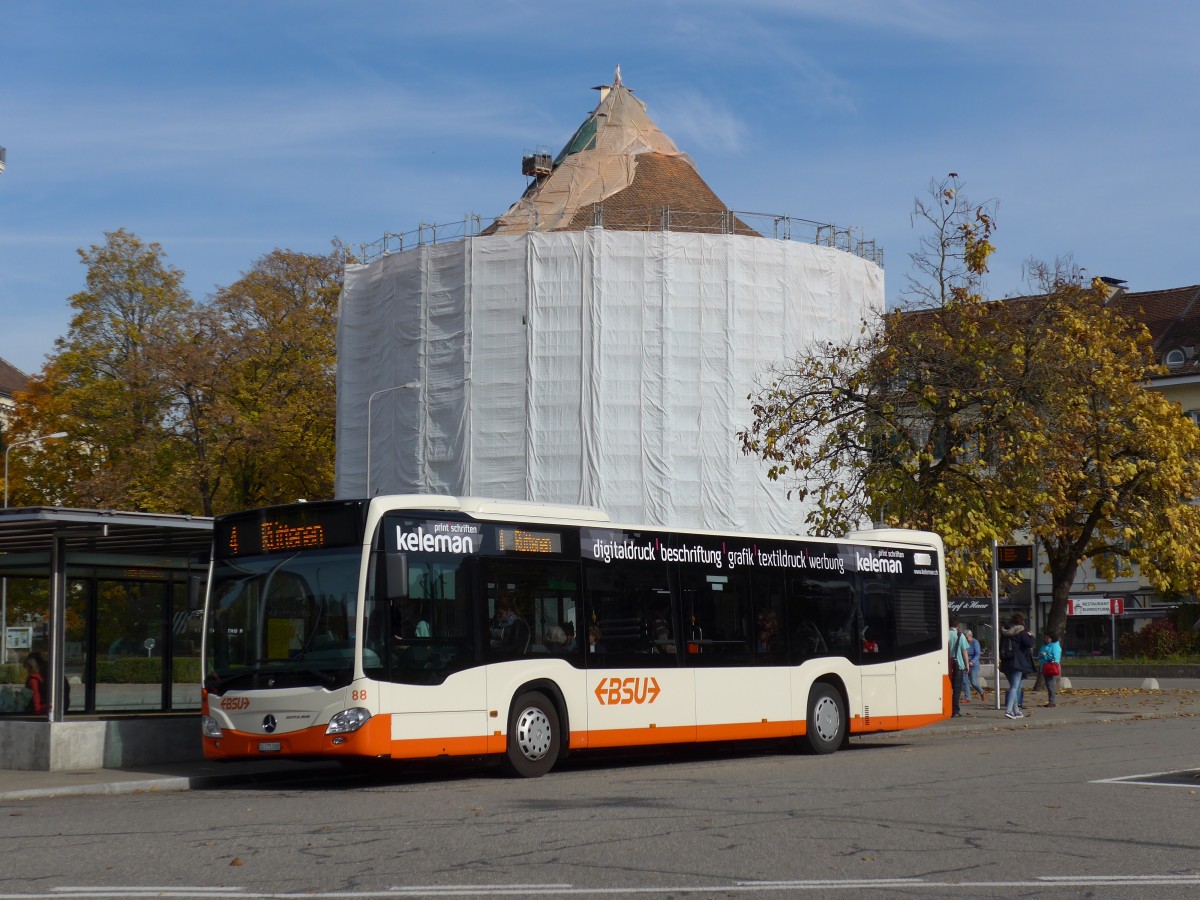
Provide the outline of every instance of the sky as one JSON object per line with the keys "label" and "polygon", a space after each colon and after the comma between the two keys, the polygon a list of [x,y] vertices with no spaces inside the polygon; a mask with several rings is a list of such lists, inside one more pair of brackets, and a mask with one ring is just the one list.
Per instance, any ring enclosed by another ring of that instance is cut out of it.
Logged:
{"label": "sky", "polygon": [[1023,263],[1069,256],[1089,273],[1124,279],[1132,291],[1200,284],[1194,244],[1200,233],[1200,53],[1200,4],[1175,2],[906,0],[705,0],[575,3],[254,0],[165,3],[160,0],[6,0],[0,13],[0,146],[7,148],[7,169],[0,177],[0,356],[28,374],[39,372],[70,325],[70,297],[84,288],[86,272],[78,253],[121,227],[161,247],[200,302],[276,248],[324,254],[336,237],[353,246],[419,226],[501,214],[525,189],[520,156],[537,147],[561,148],[599,100],[592,87],[610,82],[615,68],[728,207],[856,227],[883,248],[888,303],[899,300],[920,235],[910,213],[933,179],[957,172],[971,200],[998,202],[996,253],[986,287],[994,297],[1023,293]]}

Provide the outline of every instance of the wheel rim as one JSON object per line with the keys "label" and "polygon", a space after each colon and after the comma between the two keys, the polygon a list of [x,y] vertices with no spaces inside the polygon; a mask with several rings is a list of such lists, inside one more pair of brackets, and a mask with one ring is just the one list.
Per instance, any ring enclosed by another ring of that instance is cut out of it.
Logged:
{"label": "wheel rim", "polygon": [[840,729],[840,715],[837,703],[832,697],[826,695],[818,698],[814,706],[813,714],[814,726],[819,737],[824,741],[828,742],[836,739]]}
{"label": "wheel rim", "polygon": [[531,707],[522,711],[517,719],[516,726],[517,745],[525,758],[532,761],[542,759],[549,752],[552,741],[552,730],[550,720],[544,711],[535,707]]}

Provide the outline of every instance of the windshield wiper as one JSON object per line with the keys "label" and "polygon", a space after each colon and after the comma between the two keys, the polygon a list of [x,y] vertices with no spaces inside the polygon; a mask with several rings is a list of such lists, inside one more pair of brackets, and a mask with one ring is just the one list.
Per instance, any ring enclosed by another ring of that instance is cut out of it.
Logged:
{"label": "windshield wiper", "polygon": [[224,688],[250,677],[264,674],[264,670],[259,667],[264,664],[286,664],[289,669],[273,669],[269,672],[283,674],[292,671],[310,675],[326,684],[333,684],[338,681],[337,677],[329,672],[309,666],[293,666],[297,659],[269,658],[263,658],[257,660],[244,670],[237,671],[225,676],[218,676],[220,686]]}

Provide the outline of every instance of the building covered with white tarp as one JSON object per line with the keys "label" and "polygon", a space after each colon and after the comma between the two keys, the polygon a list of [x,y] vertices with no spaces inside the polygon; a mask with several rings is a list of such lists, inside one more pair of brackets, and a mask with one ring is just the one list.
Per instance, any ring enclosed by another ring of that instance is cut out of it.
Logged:
{"label": "building covered with white tarp", "polygon": [[441,493],[598,506],[618,521],[776,532],[802,531],[805,509],[766,477],[763,463],[741,453],[737,432],[752,422],[748,395],[769,366],[793,356],[812,340],[845,340],[857,334],[862,319],[884,308],[883,272],[878,263],[842,249],[762,235],[726,208],[618,78],[557,159],[539,155],[524,162],[533,180],[521,200],[482,233],[450,243],[423,244],[347,269],[339,320],[336,495],[354,497],[391,493]]}

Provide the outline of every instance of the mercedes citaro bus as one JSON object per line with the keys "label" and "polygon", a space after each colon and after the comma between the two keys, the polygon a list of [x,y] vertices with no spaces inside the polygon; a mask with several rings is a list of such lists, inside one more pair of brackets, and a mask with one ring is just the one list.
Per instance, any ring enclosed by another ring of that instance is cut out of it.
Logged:
{"label": "mercedes citaro bus", "polygon": [[842,539],[720,532],[616,523],[594,508],[466,498],[406,495],[286,505],[218,517],[204,622],[203,747],[213,760],[276,757],[404,760],[449,756],[493,756],[515,775],[542,776],[568,751],[748,739],[792,739],[818,753],[834,751],[854,735],[919,727],[947,717],[951,702],[945,647],[947,624],[943,546],[935,534],[890,529],[855,532]]}

